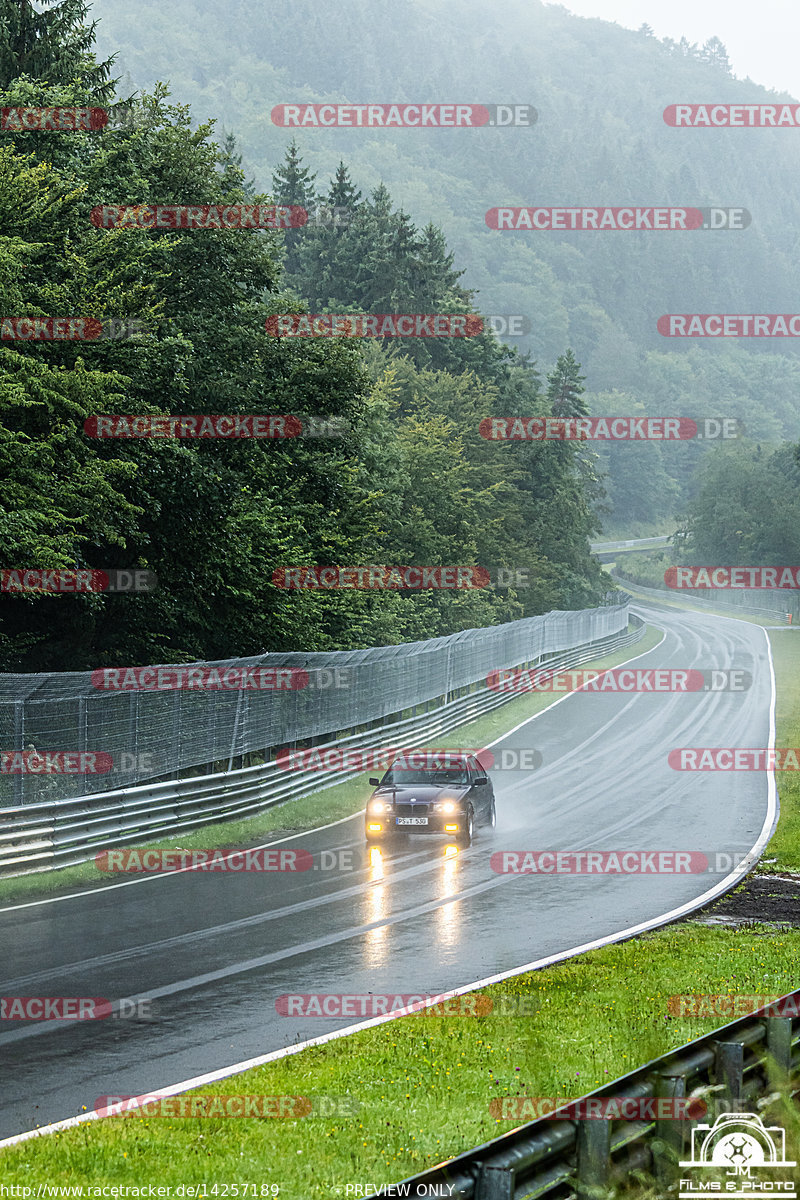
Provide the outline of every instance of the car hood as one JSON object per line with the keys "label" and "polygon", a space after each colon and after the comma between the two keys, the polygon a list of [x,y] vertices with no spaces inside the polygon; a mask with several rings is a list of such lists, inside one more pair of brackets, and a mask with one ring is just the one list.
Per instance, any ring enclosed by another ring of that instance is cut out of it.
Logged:
{"label": "car hood", "polygon": [[[469,787],[465,785],[455,787],[422,784],[405,786],[396,788],[396,798],[398,803],[408,803],[413,799],[426,803],[448,799],[456,801],[462,800],[469,791]],[[395,793],[395,789],[388,787],[382,787],[375,790],[373,798],[390,799]]]}

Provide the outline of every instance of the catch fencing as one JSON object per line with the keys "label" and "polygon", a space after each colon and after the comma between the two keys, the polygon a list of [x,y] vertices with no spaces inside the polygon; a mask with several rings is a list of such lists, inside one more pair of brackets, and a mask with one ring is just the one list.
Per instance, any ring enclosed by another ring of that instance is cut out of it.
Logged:
{"label": "catch fencing", "polygon": [[269,748],[350,732],[374,722],[395,720],[405,711],[434,700],[451,699],[463,689],[485,679],[490,669],[511,667],[615,634],[626,628],[629,613],[616,592],[616,603],[589,610],[554,612],[501,625],[464,631],[427,641],[349,651],[306,653],[270,653],[255,657],[181,665],[180,669],[219,673],[219,678],[247,675],[249,683],[267,680],[270,672],[294,670],[302,686],[290,688],[211,686],[161,687],[124,668],[109,678],[108,672],[0,675],[0,751],[97,754],[104,773],[80,775],[0,774],[0,805],[20,805],[131,786],[145,779],[170,778],[197,767],[233,768],[236,760]]}
{"label": "catch fencing", "polygon": [[[657,1191],[645,1188],[644,1195],[676,1195],[679,1178],[686,1178],[691,1142],[692,1119],[559,1119],[542,1117],[478,1148],[376,1193],[382,1197],[419,1196],[472,1200],[595,1200],[613,1188],[629,1185],[640,1172],[650,1177]],[[717,1029],[581,1098],[682,1099],[689,1096],[703,1101],[712,1111],[708,1125],[721,1113],[760,1113],[777,1092],[794,1099],[800,1091],[800,1016],[766,1015],[763,1010]],[[755,1183],[759,1190],[736,1191],[738,1195],[776,1194],[786,1190],[771,1173],[762,1180],[739,1179],[741,1186]],[[724,1183],[714,1189],[695,1175],[695,1192],[725,1193]],[[800,1010],[799,990],[786,997],[785,1012]]]}
{"label": "catch fencing", "polygon": [[[654,587],[641,583],[632,575],[626,574],[624,570],[611,570],[611,576],[622,586],[629,585],[650,598],[677,601],[683,599],[733,615],[737,613],[771,619],[781,624],[800,624],[800,595],[797,590],[737,589],[692,589],[688,588],[672,589]],[[790,614],[793,620],[788,620]]]}
{"label": "catch fencing", "polygon": [[[575,612],[558,612],[421,643],[370,650],[308,655],[271,655],[233,663],[300,668],[329,675],[347,671],[348,687],[317,688],[310,704],[304,690],[285,692],[146,692],[72,696],[73,712],[83,719],[94,701],[96,719],[104,716],[108,736],[128,733],[123,753],[153,749],[159,705],[166,707],[157,737],[171,739],[172,777],[136,786],[108,788],[108,774],[91,780],[103,790],[29,797],[25,803],[0,807],[0,874],[19,874],[87,861],[94,850],[252,815],[284,800],[308,794],[359,774],[351,770],[294,772],[275,761],[279,749],[314,747],[365,748],[401,744],[412,749],[516,697],[488,689],[485,677],[493,670],[547,663],[565,669],[640,640],[644,622],[629,615],[626,602]],[[209,747],[200,741],[203,729],[216,739],[211,746],[222,768],[177,779],[179,764],[209,764]],[[191,701],[204,701],[216,717],[212,722],[207,711],[184,731],[174,715],[197,717]],[[258,764],[233,769],[234,757],[257,752]],[[31,702],[43,707],[35,715],[45,729],[46,702],[40,691]],[[53,790],[68,777],[60,776],[39,781]],[[147,717],[143,732],[134,724],[137,715]],[[66,677],[85,685],[87,675]],[[51,688],[59,677],[44,677]],[[64,720],[63,700],[57,716]]]}

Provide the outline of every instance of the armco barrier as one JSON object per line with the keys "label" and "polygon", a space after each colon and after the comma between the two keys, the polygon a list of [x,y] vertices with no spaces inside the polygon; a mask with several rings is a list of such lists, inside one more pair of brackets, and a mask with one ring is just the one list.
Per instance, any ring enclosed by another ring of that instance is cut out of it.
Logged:
{"label": "armco barrier", "polygon": [[[607,1193],[608,1188],[628,1182],[633,1171],[644,1171],[654,1179],[659,1197],[676,1194],[674,1188],[684,1171],[677,1163],[686,1158],[694,1120],[649,1120],[555,1119],[551,1117],[530,1122],[499,1138],[379,1192],[380,1197],[420,1196],[447,1197],[459,1200],[592,1200]],[[730,1112],[756,1112],[775,1085],[794,1098],[800,1091],[800,1017],[765,1015],[763,1010],[724,1026],[590,1093],[589,1097],[670,1098],[697,1097]],[[784,998],[800,1009],[799,990]]]}
{"label": "armco barrier", "polygon": [[[294,740],[328,740],[369,727],[378,720],[397,721],[422,705],[455,699],[494,669],[507,668],[608,637],[627,628],[628,610],[619,593],[608,593],[607,603],[592,609],[551,612],[493,626],[470,629],[422,641],[344,651],[316,652],[270,652],[250,657],[209,662],[77,672],[0,675],[0,751],[102,753],[107,773],[42,775],[25,772],[0,772],[0,809],[106,792],[162,780],[250,766],[269,748]],[[174,679],[176,669],[230,683],[208,687]],[[298,687],[283,687],[293,672]]]}
{"label": "armco barrier", "polygon": [[592,543],[590,547],[592,554],[602,563],[609,563],[617,561],[623,561],[632,554],[642,554],[646,555],[666,549],[670,540],[670,535],[663,535],[656,537],[624,541],[597,543]]}
{"label": "armco barrier", "polygon": [[711,610],[718,609],[733,615],[739,613],[772,619],[788,626],[787,614],[792,614],[794,624],[800,623],[800,594],[796,591],[774,591],[750,589],[730,589],[717,591],[708,589],[677,589],[659,588],[643,585],[633,578],[629,578],[619,568],[610,572],[613,579],[622,587],[628,586],[652,599],[678,601],[682,599],[707,607]]}
{"label": "armco barrier", "polygon": [[[9,808],[0,808],[0,876],[19,875],[86,862],[99,850],[169,835],[210,824],[250,816],[289,799],[304,796],[358,775],[357,771],[291,772],[270,761],[258,766]],[[323,750],[329,747],[362,749],[400,744],[410,748],[426,745],[443,734],[515,698],[514,693],[493,693],[482,680],[475,690],[450,701],[445,694],[439,707],[405,720],[388,722],[379,717],[368,731],[326,742],[315,742],[315,749]],[[517,665],[523,667],[546,664],[564,670],[639,641],[646,627],[639,617],[631,616],[632,628],[584,644],[558,656],[541,656]]]}

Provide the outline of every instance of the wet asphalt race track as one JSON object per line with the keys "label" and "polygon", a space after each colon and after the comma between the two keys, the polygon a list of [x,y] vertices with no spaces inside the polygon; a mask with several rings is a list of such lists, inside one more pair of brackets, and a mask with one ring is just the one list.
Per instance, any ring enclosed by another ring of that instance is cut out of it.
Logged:
{"label": "wet asphalt race track", "polygon": [[[666,630],[665,640],[633,665],[743,669],[753,674],[753,687],[742,693],[572,695],[507,737],[493,749],[537,747],[544,763],[536,772],[492,770],[499,814],[496,830],[478,829],[471,849],[446,856],[443,840],[413,837],[403,846],[378,854],[364,846],[362,817],[286,841],[313,853],[315,868],[304,873],[184,873],[149,877],[110,890],[0,912],[0,992],[3,996],[150,997],[152,1019],[111,1019],[78,1023],[3,1021],[0,1031],[0,1138],[78,1114],[102,1095],[139,1095],[363,1020],[283,1017],[275,1011],[282,993],[440,993],[621,932],[697,900],[729,873],[716,854],[742,856],[756,843],[768,818],[768,776],[764,771],[692,772],[672,770],[666,757],[673,747],[769,745],[771,684],[765,633],[749,623],[641,606]],[[489,860],[496,850],[702,850],[713,868],[701,874],[577,875],[494,873]],[[335,852],[336,869],[320,869],[322,850]]]}

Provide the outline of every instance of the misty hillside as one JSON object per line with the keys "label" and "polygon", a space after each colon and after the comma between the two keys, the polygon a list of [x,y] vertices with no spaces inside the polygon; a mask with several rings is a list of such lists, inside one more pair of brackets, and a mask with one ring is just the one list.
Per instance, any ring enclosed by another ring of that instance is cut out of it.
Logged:
{"label": "misty hillside", "polygon": [[[793,339],[675,340],[657,333],[656,319],[668,312],[792,312],[796,304],[797,203],[793,181],[800,163],[797,129],[675,129],[664,124],[663,109],[674,102],[755,102],[789,98],[732,76],[719,43],[712,53],[530,0],[511,0],[488,11],[482,0],[452,5],[440,0],[361,0],[324,10],[313,0],[267,0],[259,7],[232,0],[223,8],[205,0],[176,0],[166,9],[153,0],[137,4],[135,23],[122,0],[95,0],[99,53],[119,52],[116,69],[129,89],[169,79],[176,103],[191,103],[195,121],[216,117],[218,137],[233,131],[257,188],[267,189],[293,135],[322,193],[342,158],[365,196],[382,181],[419,229],[430,220],[441,228],[481,312],[529,314],[532,333],[513,343],[547,366],[569,345],[584,368],[590,411],[737,416],[752,438],[773,442],[800,435],[797,406],[800,364]],[[283,129],[270,122],[273,105],[294,102],[402,101],[525,102],[538,109],[538,122],[530,129],[417,130]],[[491,206],[658,204],[743,207],[753,216],[747,230],[674,232],[502,232],[487,229],[484,215]],[[669,521],[677,501],[693,490],[694,449],[652,445],[601,449],[616,526]]]}
{"label": "misty hillside", "polygon": [[[684,352],[659,336],[654,323],[661,313],[676,311],[792,311],[795,294],[797,132],[789,129],[679,130],[663,123],[663,108],[678,100],[768,100],[775,94],[663,45],[658,39],[529,0],[513,0],[491,11],[479,0],[453,6],[433,0],[361,1],[324,10],[313,0],[268,0],[258,8],[234,0],[221,7],[208,0],[176,0],[167,9],[151,0],[137,4],[135,24],[122,0],[96,0],[99,53],[119,51],[118,74],[129,72],[135,86],[151,87],[157,79],[170,80],[177,102],[191,103],[196,120],[216,116],[222,128],[235,133],[258,186],[266,188],[292,134],[270,123],[273,104],[296,101],[501,101],[533,103],[539,123],[527,130],[298,130],[297,139],[307,163],[325,181],[344,157],[363,192],[383,181],[419,226],[430,220],[442,227],[459,264],[467,267],[466,285],[479,288],[483,311],[530,313],[534,326],[528,348],[550,361],[569,342],[598,388],[635,384],[638,375],[633,347]],[[748,231],[681,233],[500,233],[486,229],[483,214],[495,204],[619,205],[624,204],[740,205],[752,213]]]}

